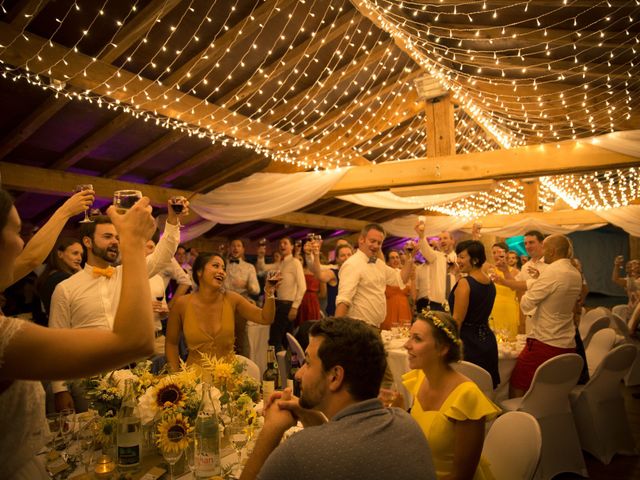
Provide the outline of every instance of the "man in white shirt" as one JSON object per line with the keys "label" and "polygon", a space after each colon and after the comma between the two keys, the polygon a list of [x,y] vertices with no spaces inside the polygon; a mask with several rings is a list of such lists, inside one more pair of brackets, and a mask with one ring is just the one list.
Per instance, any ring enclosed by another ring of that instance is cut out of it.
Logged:
{"label": "man in white shirt", "polygon": [[412,252],[407,254],[412,258],[408,260],[400,271],[386,265],[380,254],[381,247],[385,237],[384,228],[378,224],[368,224],[362,229],[358,242],[358,250],[344,262],[340,270],[340,278],[338,294],[336,298],[336,306],[335,317],[347,316],[365,321],[369,325],[379,329],[386,315],[386,302],[385,291],[387,285],[404,288],[404,283],[410,280],[413,267]]}
{"label": "man in white shirt", "polygon": [[421,222],[416,225],[415,230],[418,235],[418,248],[426,262],[416,270],[416,308],[419,313],[424,309],[443,311],[448,310],[448,296],[456,282],[455,270],[457,257],[455,251],[455,242],[450,232],[443,231],[440,235],[438,244],[439,250],[433,248],[425,236],[425,224]]}
{"label": "man in white shirt", "polygon": [[[227,290],[233,291],[241,295],[253,303],[255,303],[250,296],[257,296],[260,292],[260,287],[258,281],[255,267],[244,260],[245,247],[242,239],[233,239],[230,243],[230,254],[227,261],[226,274],[224,285]],[[238,353],[248,357],[249,353],[247,333],[247,321],[236,313],[235,319],[236,345]]]}
{"label": "man in white shirt", "polygon": [[554,356],[575,352],[575,326],[573,320],[574,306],[582,290],[582,276],[570,261],[573,252],[570,240],[564,235],[551,235],[544,240],[543,245],[544,260],[547,266],[536,280],[528,280],[528,288],[521,300],[521,308],[524,313],[531,316],[532,331],[527,337],[527,344],[519,356],[510,380],[510,397],[521,397],[528,389],[537,367]]}
{"label": "man in white shirt", "polygon": [[[119,239],[115,228],[107,216],[95,216],[93,223],[82,224],[82,243],[86,251],[87,260],[84,269],[57,285],[52,297],[49,324],[50,328],[95,328],[112,329],[115,315],[119,301],[122,282],[122,266],[112,267],[119,257]],[[153,277],[169,264],[179,243],[178,215],[169,207],[164,234],[153,253],[147,256],[147,268],[149,277]],[[56,411],[68,408],[75,408],[73,398],[63,382],[52,382],[52,390],[55,396]],[[186,207],[181,216],[189,212]]]}
{"label": "man in white shirt", "polygon": [[281,259],[278,263],[266,264],[265,260],[266,246],[259,246],[258,251],[258,257],[256,265],[259,272],[273,270],[279,270],[282,278],[280,285],[277,290],[276,311],[275,318],[270,328],[269,344],[275,346],[276,351],[285,350],[287,345],[286,334],[293,331],[293,323],[296,317],[298,309],[306,290],[306,282],[302,265],[300,261],[292,255],[293,249],[293,243],[289,237],[285,237],[279,240],[279,251],[281,255]]}

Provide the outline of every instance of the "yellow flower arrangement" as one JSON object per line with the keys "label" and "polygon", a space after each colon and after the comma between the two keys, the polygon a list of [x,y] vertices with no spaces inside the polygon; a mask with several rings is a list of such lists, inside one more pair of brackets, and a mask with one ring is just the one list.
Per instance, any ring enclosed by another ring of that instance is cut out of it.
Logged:
{"label": "yellow flower arrangement", "polygon": [[193,427],[191,426],[188,418],[179,413],[167,413],[158,425],[156,445],[163,451],[174,452],[182,451],[187,448],[189,441],[188,435],[193,432]]}

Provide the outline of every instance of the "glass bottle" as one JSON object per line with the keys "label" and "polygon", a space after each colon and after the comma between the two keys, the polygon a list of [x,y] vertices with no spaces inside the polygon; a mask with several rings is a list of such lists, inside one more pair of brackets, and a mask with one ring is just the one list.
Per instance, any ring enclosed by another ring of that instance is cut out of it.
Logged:
{"label": "glass bottle", "polygon": [[279,375],[276,362],[275,353],[275,346],[269,346],[267,353],[267,368],[263,374],[262,387],[262,391],[263,401],[266,402],[271,395],[279,386]]}
{"label": "glass bottle", "polygon": [[204,383],[202,398],[195,423],[195,475],[197,479],[207,479],[213,476],[217,476],[221,474],[220,450],[220,433],[218,417],[211,395],[211,388],[208,383]]}
{"label": "glass bottle", "polygon": [[133,384],[133,379],[125,379],[125,393],[119,410],[117,416],[117,428],[116,432],[117,444],[117,462],[119,467],[124,469],[136,467],[140,465],[142,435],[141,420],[139,413],[137,400],[134,393]]}

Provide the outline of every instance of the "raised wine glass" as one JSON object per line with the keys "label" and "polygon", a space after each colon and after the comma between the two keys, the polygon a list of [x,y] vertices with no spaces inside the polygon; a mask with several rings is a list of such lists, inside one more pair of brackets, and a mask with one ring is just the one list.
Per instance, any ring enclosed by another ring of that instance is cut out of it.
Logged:
{"label": "raised wine glass", "polygon": [[281,274],[280,270],[275,269],[277,270],[270,270],[267,272],[267,276],[266,280],[270,285],[275,286],[281,278]]}
{"label": "raised wine glass", "polygon": [[113,204],[115,207],[118,213],[124,214],[129,209],[135,205],[142,197],[142,193],[137,190],[119,190],[114,192]]}
{"label": "raised wine glass", "polygon": [[[89,190],[93,190],[93,185],[91,184],[79,184],[77,185],[76,185],[74,190],[75,192],[79,192]],[[85,209],[84,214],[84,218],[78,223],[93,223],[93,221],[89,216],[89,210],[90,206]]]}
{"label": "raised wine glass", "polygon": [[[170,206],[175,213],[179,215],[184,211],[186,199],[184,196],[174,196],[169,199]],[[179,228],[184,227],[179,221]]]}

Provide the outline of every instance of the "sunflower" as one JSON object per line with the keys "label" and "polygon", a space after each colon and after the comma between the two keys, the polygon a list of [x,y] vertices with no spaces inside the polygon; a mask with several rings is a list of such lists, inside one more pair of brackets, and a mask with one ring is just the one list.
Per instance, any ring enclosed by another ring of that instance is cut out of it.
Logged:
{"label": "sunflower", "polygon": [[156,391],[155,400],[156,404],[159,408],[178,407],[184,406],[186,395],[183,387],[180,383],[170,376],[168,376],[159,381],[156,387]]}
{"label": "sunflower", "polygon": [[187,417],[183,417],[181,413],[169,414],[165,416],[158,426],[157,439],[157,444],[160,449],[164,451],[175,452],[181,451],[187,448],[189,441],[188,436],[193,430]]}

